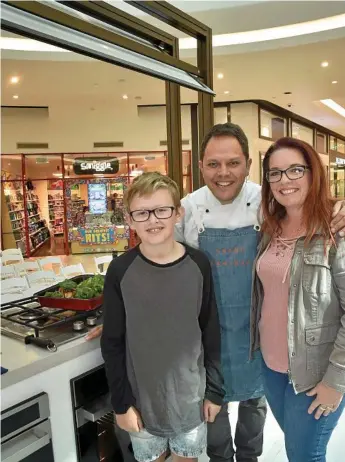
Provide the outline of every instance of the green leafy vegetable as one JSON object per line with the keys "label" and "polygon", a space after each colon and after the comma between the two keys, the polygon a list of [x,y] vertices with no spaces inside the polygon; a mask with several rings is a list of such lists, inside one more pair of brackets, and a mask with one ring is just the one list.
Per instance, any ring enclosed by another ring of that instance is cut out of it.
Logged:
{"label": "green leafy vegetable", "polygon": [[95,294],[94,290],[93,289],[88,287],[84,287],[80,288],[78,287],[75,293],[75,298],[83,299],[87,299],[94,298]]}
{"label": "green leafy vegetable", "polygon": [[59,284],[59,287],[63,289],[64,291],[68,291],[75,290],[77,287],[77,283],[71,280],[65,279],[67,280],[65,280]]}
{"label": "green leafy vegetable", "polygon": [[63,298],[63,294],[60,292],[58,291],[54,291],[56,292],[46,292],[45,296],[53,298]]}

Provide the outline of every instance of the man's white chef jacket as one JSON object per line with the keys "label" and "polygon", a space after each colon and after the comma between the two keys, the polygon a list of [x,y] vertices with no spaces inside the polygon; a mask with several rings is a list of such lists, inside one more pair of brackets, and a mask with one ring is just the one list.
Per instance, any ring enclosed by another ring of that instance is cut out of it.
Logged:
{"label": "man's white chef jacket", "polygon": [[182,205],[185,210],[185,215],[181,222],[176,225],[175,230],[175,239],[197,248],[199,247],[198,237],[199,231],[202,232],[203,228],[224,228],[232,230],[249,226],[258,226],[259,208],[261,201],[261,186],[250,181],[246,181],[243,186],[241,191],[231,204],[222,205],[212,193],[209,188],[205,186],[188,195],[182,199]]}

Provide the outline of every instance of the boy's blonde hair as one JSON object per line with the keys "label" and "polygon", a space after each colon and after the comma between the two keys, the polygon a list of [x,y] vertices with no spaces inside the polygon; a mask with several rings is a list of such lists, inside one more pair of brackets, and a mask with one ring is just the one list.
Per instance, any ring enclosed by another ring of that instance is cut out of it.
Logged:
{"label": "boy's blonde hair", "polygon": [[158,190],[163,189],[167,189],[170,193],[172,197],[174,205],[177,208],[181,206],[180,197],[180,192],[176,182],[169,177],[162,174],[158,172],[148,172],[142,174],[136,178],[126,191],[124,197],[124,205],[128,212],[130,211],[130,206],[135,196],[144,196],[152,194]]}

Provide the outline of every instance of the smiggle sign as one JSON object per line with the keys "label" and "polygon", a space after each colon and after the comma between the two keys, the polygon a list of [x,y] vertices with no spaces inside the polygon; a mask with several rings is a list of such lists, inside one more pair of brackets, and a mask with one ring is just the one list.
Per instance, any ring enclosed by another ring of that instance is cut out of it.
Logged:
{"label": "smiggle sign", "polygon": [[80,175],[92,175],[96,173],[103,173],[114,174],[118,172],[119,168],[119,160],[115,157],[113,158],[78,158],[74,159],[73,169],[75,174]]}

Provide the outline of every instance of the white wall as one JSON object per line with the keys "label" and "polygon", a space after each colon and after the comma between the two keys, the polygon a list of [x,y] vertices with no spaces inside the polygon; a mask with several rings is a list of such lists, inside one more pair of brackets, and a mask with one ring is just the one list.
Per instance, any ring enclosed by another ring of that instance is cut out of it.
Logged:
{"label": "white wall", "polygon": [[[125,151],[135,151],[166,150],[166,146],[160,146],[160,141],[167,140],[165,107],[138,107],[129,103],[120,113],[113,106],[102,104],[102,110],[90,110],[89,104],[65,107],[56,105],[49,108],[49,117],[34,117],[26,112],[23,116],[3,114],[1,123],[2,127],[2,153],[10,153],[23,152],[16,147],[18,142],[39,143],[49,143],[49,149],[38,152],[70,152]],[[182,138],[189,140],[189,144],[184,146],[184,149],[190,149],[191,130],[189,106],[181,106]],[[93,149],[93,142],[106,142],[115,141],[121,141],[125,144],[123,148],[99,149]]]}
{"label": "white wall", "polygon": [[259,138],[258,129],[258,106],[253,103],[242,103],[240,104],[231,104],[231,122],[239,125],[244,131],[248,138],[249,144],[249,151],[252,161],[252,165],[249,176],[251,180],[257,183],[260,183],[260,168],[259,151],[268,150],[263,144],[268,142],[268,147],[271,143]]}

